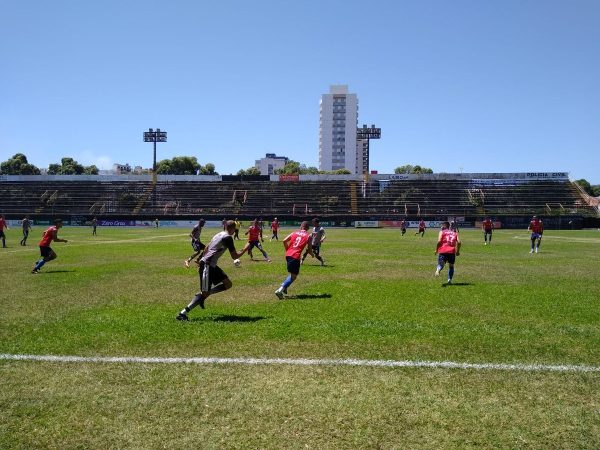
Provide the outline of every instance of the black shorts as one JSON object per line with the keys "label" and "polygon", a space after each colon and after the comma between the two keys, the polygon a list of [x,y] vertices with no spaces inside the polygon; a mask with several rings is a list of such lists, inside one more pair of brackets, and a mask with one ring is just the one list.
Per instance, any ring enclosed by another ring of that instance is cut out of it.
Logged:
{"label": "black shorts", "polygon": [[442,253],[438,255],[438,262],[439,264],[443,264],[446,262],[450,264],[454,264],[455,262],[455,257],[456,257],[455,253]]}
{"label": "black shorts", "polygon": [[0,230],[0,238],[5,238],[5,234],[3,230]]}
{"label": "black shorts", "polygon": [[485,229],[484,232],[484,234],[492,234],[492,229]]}
{"label": "black shorts", "polygon": [[221,268],[217,266],[211,267],[210,265],[206,265],[204,261],[201,260],[199,266],[200,286],[201,292],[207,292],[210,290],[211,286],[216,285],[228,278]]}
{"label": "black shorts", "polygon": [[292,274],[297,275],[299,274],[301,264],[299,259],[294,258],[290,256],[286,256],[287,266],[287,271]]}
{"label": "black shorts", "polygon": [[316,245],[315,247],[313,244],[312,249],[313,253],[315,256],[319,256],[320,254],[320,245]]}
{"label": "black shorts", "polygon": [[203,250],[205,247],[205,245],[198,240],[196,239],[192,239],[191,242],[192,247],[195,252],[199,252]]}
{"label": "black shorts", "polygon": [[40,246],[40,253],[42,257],[46,258],[50,256],[53,250],[48,246]]}
{"label": "black shorts", "polygon": [[255,247],[259,249],[260,250],[262,250],[262,247],[260,241],[249,241],[250,247],[249,245],[248,251],[250,251]]}

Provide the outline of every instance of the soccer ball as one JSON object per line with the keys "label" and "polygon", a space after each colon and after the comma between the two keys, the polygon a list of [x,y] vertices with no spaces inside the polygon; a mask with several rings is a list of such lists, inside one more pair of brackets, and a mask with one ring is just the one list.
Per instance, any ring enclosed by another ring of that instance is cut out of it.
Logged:
{"label": "soccer ball", "polygon": [[233,262],[236,267],[240,267],[241,263],[240,259],[235,259]]}

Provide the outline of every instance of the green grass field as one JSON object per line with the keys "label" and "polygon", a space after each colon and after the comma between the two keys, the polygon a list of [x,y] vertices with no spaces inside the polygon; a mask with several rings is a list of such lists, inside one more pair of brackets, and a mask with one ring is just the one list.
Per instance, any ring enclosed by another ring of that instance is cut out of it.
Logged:
{"label": "green grass field", "polygon": [[[238,269],[225,254],[219,263],[234,283],[233,289],[208,298],[205,311],[197,307],[190,314],[190,322],[177,322],[175,316],[199,288],[197,272],[182,265],[191,252],[186,229],[100,229],[94,238],[89,228],[63,228],[59,235],[70,242],[52,244],[59,258],[47,264],[38,276],[29,273],[39,255],[37,244],[42,229],[35,227],[27,247],[19,246],[19,229],[7,231],[9,248],[0,249],[0,354],[101,356],[343,359],[600,366],[600,232],[590,231],[546,231],[540,254],[530,255],[527,231],[497,230],[491,246],[484,246],[480,231],[461,230],[463,247],[452,286],[444,286],[445,276],[434,279],[436,230],[428,230],[424,238],[391,230],[329,229],[322,252],[327,264],[324,268],[309,258],[285,300],[278,300],[273,293],[287,275],[282,243],[264,243],[273,263],[253,262],[245,255]],[[0,448],[600,448],[600,371],[572,372],[313,365],[177,364],[21,361],[0,360]],[[216,230],[204,229],[202,241],[207,242]]]}

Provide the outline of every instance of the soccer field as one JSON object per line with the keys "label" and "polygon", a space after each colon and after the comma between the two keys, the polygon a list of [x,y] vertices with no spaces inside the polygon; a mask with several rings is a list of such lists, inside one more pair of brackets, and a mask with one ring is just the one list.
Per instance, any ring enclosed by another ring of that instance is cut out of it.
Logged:
{"label": "soccer field", "polygon": [[[198,289],[198,272],[182,263],[192,252],[185,228],[99,228],[95,237],[89,228],[64,227],[58,235],[70,241],[51,245],[59,256],[36,275],[29,274],[39,255],[37,243],[42,228],[34,228],[27,247],[19,246],[19,229],[8,230],[8,248],[0,250],[0,448],[467,448],[471,447],[600,448],[600,233],[595,231],[545,231],[540,254],[529,254],[529,234],[523,230],[496,230],[491,246],[484,246],[481,231],[461,230],[463,244],[452,286],[444,285],[447,268],[435,279],[437,230],[427,230],[423,238],[389,229],[328,229],[322,252],[326,267],[309,257],[284,301],[273,295],[287,274],[282,243],[264,242],[272,262],[253,262],[245,255],[238,269],[226,253],[219,264],[233,281],[233,289],[208,298],[205,309],[194,308],[187,323],[174,320]],[[15,355],[80,356],[80,360],[14,360]],[[206,243],[218,229],[204,229],[202,241]],[[229,358],[218,361],[185,358]],[[109,357],[132,357],[117,362]]]}

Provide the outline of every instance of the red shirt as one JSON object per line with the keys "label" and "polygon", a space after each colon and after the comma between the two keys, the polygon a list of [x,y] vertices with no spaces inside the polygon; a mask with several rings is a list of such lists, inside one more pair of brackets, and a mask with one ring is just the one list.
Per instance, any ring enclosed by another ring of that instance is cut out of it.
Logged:
{"label": "red shirt", "polygon": [[458,240],[458,234],[454,231],[446,229],[440,231],[440,237],[439,241],[442,243],[438,249],[438,253],[442,254],[443,253],[456,253],[456,248]]}
{"label": "red shirt", "polygon": [[0,231],[2,231],[6,228],[7,228],[6,222],[4,218],[0,218]]}
{"label": "red shirt", "polygon": [[289,256],[295,259],[300,259],[303,250],[309,241],[310,235],[306,230],[298,230],[300,231],[293,232],[290,236],[290,244],[286,252],[286,257]]}
{"label": "red shirt", "polygon": [[537,219],[533,219],[529,224],[529,228],[532,232],[540,234],[543,232],[543,224],[541,220]]}
{"label": "red shirt", "polygon": [[41,247],[45,247],[50,246],[50,243],[57,238],[57,236],[58,230],[56,226],[51,226],[45,231],[41,240],[39,243],[40,248]]}
{"label": "red shirt", "polygon": [[418,225],[419,229],[425,229],[426,227],[425,221],[421,220]]}
{"label": "red shirt", "polygon": [[275,221],[271,223],[271,228],[273,231],[277,231],[279,227],[279,223],[276,221]]}
{"label": "red shirt", "polygon": [[248,241],[258,241],[260,238],[260,227],[253,225],[249,227],[248,232]]}
{"label": "red shirt", "polygon": [[493,226],[493,221],[492,223],[491,219],[487,219],[482,222],[482,225],[485,230],[492,230]]}

